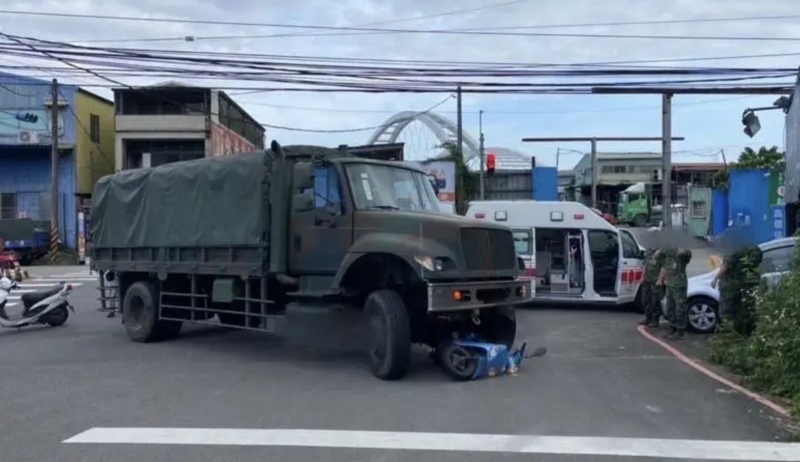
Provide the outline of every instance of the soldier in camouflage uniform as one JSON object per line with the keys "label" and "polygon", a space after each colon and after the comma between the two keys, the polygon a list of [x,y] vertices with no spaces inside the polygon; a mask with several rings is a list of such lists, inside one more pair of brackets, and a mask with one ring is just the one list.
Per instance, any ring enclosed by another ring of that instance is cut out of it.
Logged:
{"label": "soldier in camouflage uniform", "polygon": [[762,253],[757,245],[737,250],[726,256],[718,274],[712,282],[712,287],[719,285],[720,300],[718,312],[732,322],[732,327],[742,335],[748,335],[753,327],[751,308],[743,305],[743,296],[745,292],[758,287],[760,279],[759,266],[762,260]]}
{"label": "soldier in camouflage uniform", "polygon": [[687,321],[687,268],[692,256],[690,249],[678,249],[673,248],[665,250],[665,258],[661,281],[666,283],[667,311],[667,315],[671,325],[670,331],[664,337],[671,338],[678,340],[683,339],[685,333]]}
{"label": "soldier in camouflage uniform", "polygon": [[658,249],[649,248],[647,252],[644,264],[645,268],[644,278],[642,283],[640,301],[646,318],[638,324],[654,328],[659,326],[659,322],[662,315],[661,302],[664,295],[663,286],[658,286],[657,283],[663,260],[663,253]]}

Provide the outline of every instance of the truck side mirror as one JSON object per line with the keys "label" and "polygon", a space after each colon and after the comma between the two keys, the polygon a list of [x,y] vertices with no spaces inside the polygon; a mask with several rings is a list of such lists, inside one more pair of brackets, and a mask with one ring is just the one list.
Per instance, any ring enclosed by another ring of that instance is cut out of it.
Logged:
{"label": "truck side mirror", "polygon": [[293,211],[298,212],[304,212],[313,210],[315,208],[315,204],[314,195],[310,193],[301,193],[293,196],[292,207]]}
{"label": "truck side mirror", "polygon": [[312,164],[307,162],[295,163],[293,169],[293,187],[297,190],[302,191],[314,187],[314,168]]}

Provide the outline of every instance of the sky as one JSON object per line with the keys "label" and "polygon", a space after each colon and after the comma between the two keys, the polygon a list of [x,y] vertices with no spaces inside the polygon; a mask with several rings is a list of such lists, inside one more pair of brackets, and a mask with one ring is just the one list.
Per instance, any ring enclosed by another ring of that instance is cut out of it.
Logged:
{"label": "sky", "polygon": [[[614,39],[610,38],[465,36],[418,34],[323,35],[306,29],[203,25],[26,16],[2,13],[0,19],[2,33],[92,45],[275,54],[301,56],[541,63],[586,63],[777,54],[790,54],[794,56],[715,60],[673,64],[687,66],[797,68],[800,63],[800,34],[796,26],[800,18],[770,19],[665,24],[564,27],[541,29],[536,32],[798,38],[792,41]],[[248,0],[140,0],[134,3],[117,0],[4,0],[0,9],[140,17],[335,26],[434,29],[521,27],[718,18],[748,18],[799,14],[793,0],[620,0],[555,2],[542,0],[439,0],[435,2],[416,0],[366,0],[271,2]],[[479,135],[479,111],[483,111],[483,130],[487,146],[501,146],[537,156],[537,164],[555,165],[557,150],[560,169],[570,168],[589,147],[584,143],[522,144],[522,137],[617,136],[661,136],[661,96],[591,95],[463,95],[463,128],[476,140]],[[309,133],[301,130],[346,130],[378,126],[399,111],[423,111],[442,101],[448,94],[403,95],[288,93],[255,93],[230,90],[229,94],[259,122],[297,130],[267,129],[267,138],[285,144],[364,145],[375,130],[363,130],[346,133]],[[729,162],[745,147],[784,146],[784,116],[779,110],[759,113],[763,130],[751,140],[742,133],[741,114],[746,107],[770,106],[777,96],[675,96],[673,104],[673,134],[686,140],[673,143],[674,162],[722,162],[721,151]],[[420,150],[437,142],[422,126],[413,126],[400,138]],[[657,143],[600,143],[600,152],[660,151]],[[91,86],[108,83],[88,74],[79,78],[58,76],[61,82],[77,84],[110,98],[110,90]],[[241,82],[180,79],[186,83],[224,87],[251,85]],[[456,100],[449,99],[434,111],[456,121]],[[167,80],[115,77],[130,85],[152,84]],[[0,56],[0,67],[25,63],[25,59]],[[211,36],[241,36],[236,38],[202,39]],[[251,35],[277,35],[282,37],[255,38]],[[185,36],[198,37],[194,42],[182,41]],[[37,77],[49,77],[40,72],[26,72]],[[155,38],[172,38],[177,40],[151,41]]]}

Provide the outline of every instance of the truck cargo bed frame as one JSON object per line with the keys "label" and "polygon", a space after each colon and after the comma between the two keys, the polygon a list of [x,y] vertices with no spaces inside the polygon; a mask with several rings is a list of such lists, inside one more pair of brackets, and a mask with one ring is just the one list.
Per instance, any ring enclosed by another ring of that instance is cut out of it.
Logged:
{"label": "truck cargo bed frame", "polygon": [[155,247],[94,249],[93,261],[101,264],[97,265],[99,269],[120,272],[144,272],[160,274],[188,274],[254,276],[262,276],[266,274],[269,264],[269,245],[265,243],[261,245],[212,247]]}
{"label": "truck cargo bed frame", "polygon": [[[233,302],[244,302],[244,311],[222,309],[210,306],[210,295],[198,293],[196,275],[190,275],[190,293],[159,290],[159,301],[158,318],[162,320],[184,322],[211,325],[222,325],[239,329],[262,332],[277,332],[277,323],[285,319],[285,315],[270,314],[268,309],[276,304],[272,301],[262,298],[253,298],[250,280],[245,284],[245,296],[233,296]],[[219,323],[210,320],[216,314],[242,316],[242,325],[224,323],[221,318]],[[261,295],[267,293],[267,279],[263,276],[259,281]],[[188,302],[188,306],[176,301],[183,300]],[[172,299],[178,299],[173,303],[168,303]],[[182,316],[178,313],[185,313],[189,316]],[[196,316],[202,312],[205,316]]]}

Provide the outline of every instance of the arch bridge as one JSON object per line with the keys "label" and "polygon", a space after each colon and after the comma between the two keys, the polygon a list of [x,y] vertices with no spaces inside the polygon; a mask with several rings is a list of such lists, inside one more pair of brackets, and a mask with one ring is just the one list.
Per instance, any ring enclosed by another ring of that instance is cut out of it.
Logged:
{"label": "arch bridge", "polygon": [[[429,112],[402,111],[387,119],[371,136],[367,144],[371,145],[396,143],[402,131],[410,124],[415,121],[420,122],[429,129],[441,144],[457,142],[458,129],[456,124],[441,115]],[[463,130],[462,132],[464,159],[466,163],[479,158],[480,148],[476,140]]]}

